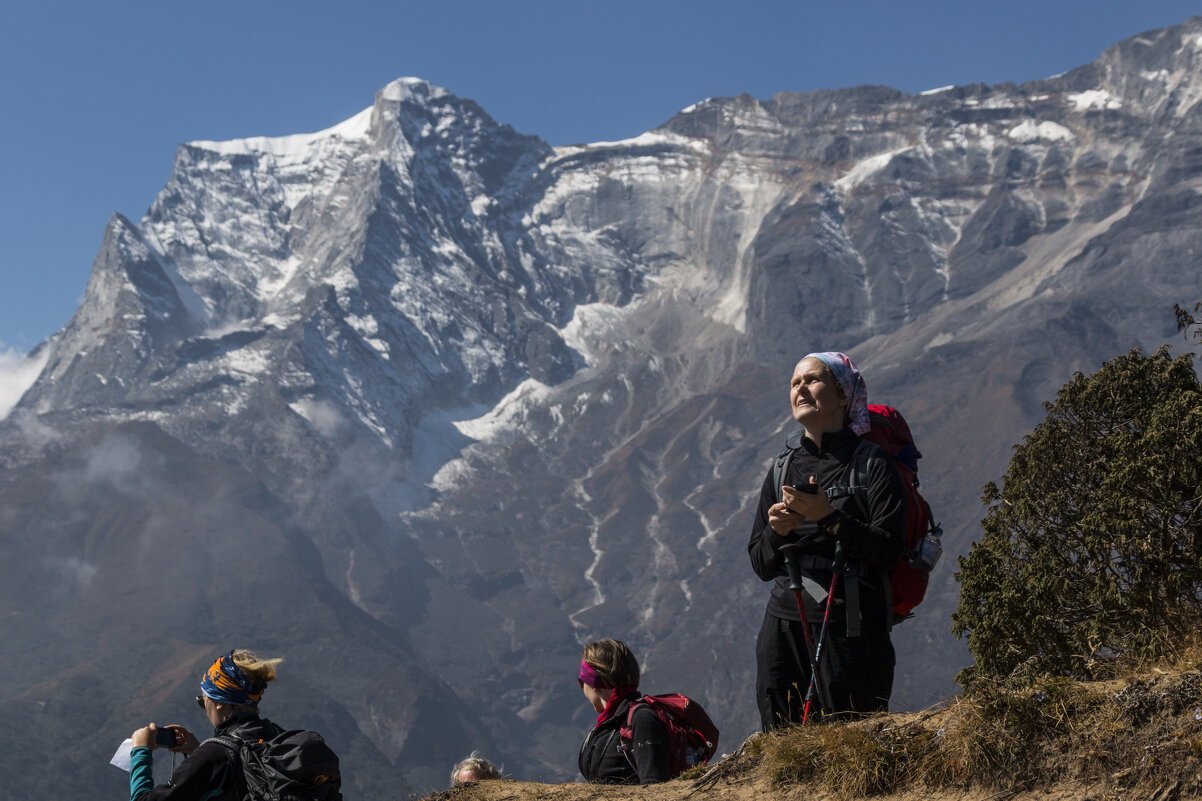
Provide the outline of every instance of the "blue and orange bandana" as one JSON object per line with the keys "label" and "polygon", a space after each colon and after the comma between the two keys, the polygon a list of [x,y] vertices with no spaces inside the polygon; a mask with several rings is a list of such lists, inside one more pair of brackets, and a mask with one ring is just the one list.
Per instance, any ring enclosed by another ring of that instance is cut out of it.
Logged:
{"label": "blue and orange bandana", "polygon": [[807,354],[801,361],[808,358],[818,359],[826,365],[840,385],[847,403],[847,423],[857,435],[862,435],[869,430],[871,426],[867,405],[867,386],[859,371],[847,356],[840,352],[819,352]]}
{"label": "blue and orange bandana", "polygon": [[233,661],[233,650],[229,654],[219,657],[202,677],[201,688],[202,693],[214,702],[256,707],[266,686],[255,686]]}

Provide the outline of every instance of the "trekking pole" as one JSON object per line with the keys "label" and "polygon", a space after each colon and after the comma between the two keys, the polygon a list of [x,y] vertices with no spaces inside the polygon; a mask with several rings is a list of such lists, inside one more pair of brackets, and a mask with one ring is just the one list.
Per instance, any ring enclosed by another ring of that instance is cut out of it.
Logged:
{"label": "trekking pole", "polygon": [[817,666],[820,664],[823,648],[827,635],[833,599],[837,588],[838,579],[843,567],[842,545],[836,542],[836,549],[832,572],[832,579],[826,602],[823,620],[814,657],[815,666],[812,675],[810,685],[807,691],[803,713],[803,726],[807,720],[812,698],[817,693],[819,700],[820,710],[826,708],[828,712],[835,712],[825,706],[824,697],[827,693],[822,692]]}
{"label": "trekking pole", "polygon": [[[802,582],[800,565],[796,558],[797,543],[789,543],[779,547],[784,558],[790,581],[789,588],[793,591],[803,629],[805,641],[811,669],[811,688],[815,688],[814,679],[817,675],[817,664],[815,647],[809,625],[802,594],[804,586]],[[825,705],[824,694],[821,687],[817,686],[818,697],[820,705]],[[808,710],[808,698],[806,709],[803,713],[803,726]]]}

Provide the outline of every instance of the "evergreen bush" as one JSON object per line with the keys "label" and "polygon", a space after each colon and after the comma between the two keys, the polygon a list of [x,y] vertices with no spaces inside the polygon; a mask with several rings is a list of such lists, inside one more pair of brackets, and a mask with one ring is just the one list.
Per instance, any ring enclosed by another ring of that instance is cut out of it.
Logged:
{"label": "evergreen bush", "polygon": [[1076,374],[1047,407],[1047,418],[1016,448],[1000,487],[991,482],[983,489],[983,535],[958,562],[961,597],[952,618],[954,635],[966,637],[976,664],[957,676],[964,686],[979,678],[1005,678],[1018,670],[1081,676],[1124,657],[1151,658],[1163,656],[1199,628],[1202,618],[1202,394],[1190,355],[1174,358],[1163,348],[1148,356],[1137,349],[1108,362],[1091,375]]}

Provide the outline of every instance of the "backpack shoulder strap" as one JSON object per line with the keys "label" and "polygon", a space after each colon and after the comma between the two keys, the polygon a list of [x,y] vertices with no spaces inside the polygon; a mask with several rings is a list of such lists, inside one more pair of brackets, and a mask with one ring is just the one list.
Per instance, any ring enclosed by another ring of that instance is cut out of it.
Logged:
{"label": "backpack shoulder strap", "polygon": [[775,499],[779,502],[782,498],[781,488],[794,453],[800,446],[801,432],[786,436],[785,448],[776,458],[774,466],[773,477],[775,492]]}
{"label": "backpack shoulder strap", "polygon": [[619,741],[618,750],[622,753],[630,767],[637,772],[638,768],[634,758],[633,727],[633,719],[638,710],[644,708],[654,713],[654,709],[641,696],[640,699],[629,704],[625,721],[618,731]]}
{"label": "backpack shoulder strap", "polygon": [[782,498],[782,484],[793,455],[793,449],[786,449],[777,456],[774,467],[774,478],[775,498],[778,503]]}
{"label": "backpack shoulder strap", "polygon": [[866,440],[861,439],[852,455],[846,476],[846,481],[850,492],[864,516],[865,522],[870,523],[870,512],[867,505],[867,500],[864,496],[869,481],[868,472],[868,462],[871,457],[872,444]]}
{"label": "backpack shoulder strap", "polygon": [[636,713],[641,709],[645,709],[658,716],[658,714],[648,701],[646,696],[641,696],[638,700],[631,702],[628,706],[625,722],[620,731],[623,740],[629,739],[632,735],[633,729],[633,720]]}
{"label": "backpack shoulder strap", "polygon": [[[244,768],[244,764],[241,753],[241,748],[247,743],[236,736],[227,734],[217,734],[201,742],[197,747],[213,742],[223,746],[229,758],[228,765],[229,772],[225,775],[232,777],[233,785],[237,792],[242,792],[245,785],[245,780],[242,774]],[[223,788],[226,782],[223,778],[222,782]]]}
{"label": "backpack shoulder strap", "polygon": [[230,754],[237,756],[240,748],[243,744],[243,741],[234,736],[226,734],[217,734],[199,743],[197,747],[204,745],[211,742],[217,743],[224,747]]}

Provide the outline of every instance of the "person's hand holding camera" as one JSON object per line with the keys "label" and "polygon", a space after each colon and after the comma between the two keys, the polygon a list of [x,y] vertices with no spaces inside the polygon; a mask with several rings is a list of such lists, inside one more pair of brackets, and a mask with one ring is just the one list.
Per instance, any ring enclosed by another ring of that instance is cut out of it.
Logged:
{"label": "person's hand holding camera", "polygon": [[159,728],[154,722],[133,732],[131,736],[132,747],[146,747],[152,750],[159,748],[166,748],[170,751],[187,755],[191,754],[199,744],[198,740],[191,732],[181,725],[175,724]]}

